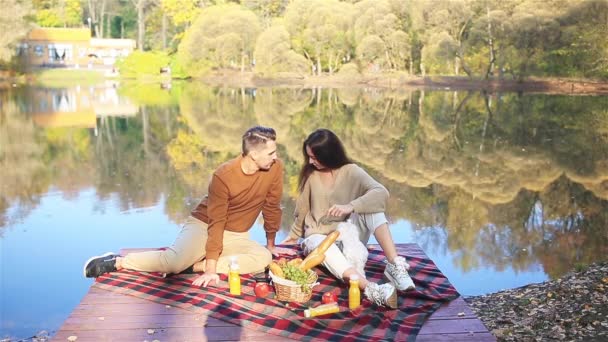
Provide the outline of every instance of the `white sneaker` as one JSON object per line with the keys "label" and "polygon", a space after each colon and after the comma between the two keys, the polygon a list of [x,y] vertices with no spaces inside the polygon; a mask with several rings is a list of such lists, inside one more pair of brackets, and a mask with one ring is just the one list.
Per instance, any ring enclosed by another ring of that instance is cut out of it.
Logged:
{"label": "white sneaker", "polygon": [[373,303],[377,305],[384,306],[394,309],[398,307],[397,298],[397,293],[394,286],[390,283],[379,285],[373,282],[369,282],[365,289],[364,293],[367,298]]}
{"label": "white sneaker", "polygon": [[385,276],[394,284],[397,289],[401,291],[405,291],[415,289],[415,285],[412,280],[407,271],[409,268],[405,258],[401,256],[397,256],[394,260],[394,263],[388,262],[384,272]]}

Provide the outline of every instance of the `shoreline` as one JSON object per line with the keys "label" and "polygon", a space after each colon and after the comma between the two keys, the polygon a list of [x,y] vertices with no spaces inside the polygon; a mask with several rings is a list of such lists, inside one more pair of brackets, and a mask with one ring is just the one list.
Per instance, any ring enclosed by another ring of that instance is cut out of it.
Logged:
{"label": "shoreline", "polygon": [[499,92],[518,92],[552,94],[583,95],[608,95],[608,81],[588,79],[558,78],[528,78],[522,81],[502,79],[475,79],[459,76],[412,76],[404,74],[362,75],[345,76],[337,75],[308,76],[298,77],[293,76],[285,77],[264,78],[250,73],[228,72],[217,72],[211,75],[196,79],[211,85],[219,86],[250,87],[296,87],[365,88],[369,87],[396,90],[402,89],[407,90],[423,89],[436,90],[480,90],[492,93]]}
{"label": "shoreline", "polygon": [[572,271],[558,279],[489,294],[464,298],[474,312],[499,341],[533,341],[556,340],[583,340],[587,341],[608,340],[608,261],[584,266],[584,270]]}
{"label": "shoreline", "polygon": [[[544,78],[530,77],[522,81],[506,79],[479,79],[460,76],[413,76],[402,73],[337,75],[303,76],[292,74],[287,74],[270,77],[262,77],[249,71],[245,72],[230,70],[218,70],[202,77],[189,79],[195,81],[199,81],[212,86],[242,88],[284,87],[311,88],[374,88],[392,90],[404,90],[409,91],[423,89],[448,91],[485,91],[490,93],[503,92],[516,92],[573,95],[608,95],[608,80],[581,79],[548,77]],[[61,85],[66,85],[66,80],[75,82],[82,81],[86,70],[72,70],[66,69],[64,73],[57,74],[57,70],[50,71],[54,74],[28,74],[11,77],[0,74],[0,90],[23,84],[32,85],[52,85],[57,82]],[[166,76],[154,75],[143,75],[137,78],[105,77],[97,71],[88,71],[93,75],[86,80],[90,82],[97,81],[102,82],[108,80],[119,81],[164,82],[179,81],[185,79],[172,79]]]}

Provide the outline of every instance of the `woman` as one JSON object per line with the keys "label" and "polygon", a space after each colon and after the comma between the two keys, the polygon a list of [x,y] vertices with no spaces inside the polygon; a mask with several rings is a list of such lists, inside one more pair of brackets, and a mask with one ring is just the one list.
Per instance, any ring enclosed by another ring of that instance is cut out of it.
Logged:
{"label": "woman", "polygon": [[296,217],[288,238],[282,243],[294,243],[300,238],[304,238],[301,244],[305,254],[309,253],[331,232],[335,230],[339,222],[348,221],[356,225],[359,230],[359,238],[365,245],[372,233],[382,248],[388,260],[384,273],[391,282],[381,285],[367,281],[364,274],[360,274],[334,243],[328,250],[323,264],[335,277],[348,281],[352,275],[359,275],[359,284],[368,299],[378,305],[396,307],[396,290],[406,290],[413,289],[414,285],[407,272],[409,266],[404,257],[398,256],[391,236],[386,217],[384,213],[389,192],[361,168],[352,162],[347,156],[340,140],[331,130],[319,129],[309,135],[302,145],[304,164],[300,172],[299,185],[300,194],[296,206]]}

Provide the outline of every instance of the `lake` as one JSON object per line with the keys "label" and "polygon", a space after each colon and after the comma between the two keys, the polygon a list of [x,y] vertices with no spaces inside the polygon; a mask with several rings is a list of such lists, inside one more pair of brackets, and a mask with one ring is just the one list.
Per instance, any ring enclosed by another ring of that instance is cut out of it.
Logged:
{"label": "lake", "polygon": [[[301,141],[317,127],[330,128],[340,136],[351,158],[387,187],[391,194],[387,210],[395,243],[418,243],[463,295],[478,295],[557,278],[572,269],[607,258],[608,244],[608,96],[578,96],[443,90],[394,91],[372,88],[216,88],[193,82],[165,84],[112,82],[96,85],[65,88],[17,87],[0,90],[0,256],[0,337],[27,338],[44,329],[54,334],[88,290],[94,280],[83,278],[82,265],[90,256],[127,247],[157,247],[171,244],[185,218],[206,192],[210,175],[216,166],[240,153],[240,135],[256,123],[276,128],[279,154],[286,164],[283,225],[276,241],[282,241],[292,221],[298,173],[302,163]],[[259,221],[252,231],[255,239],[264,244],[265,236]]]}

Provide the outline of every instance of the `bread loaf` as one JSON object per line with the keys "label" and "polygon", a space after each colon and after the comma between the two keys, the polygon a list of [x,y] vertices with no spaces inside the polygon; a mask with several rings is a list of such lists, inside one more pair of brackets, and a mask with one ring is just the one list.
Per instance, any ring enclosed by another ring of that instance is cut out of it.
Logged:
{"label": "bread loaf", "polygon": [[299,268],[303,270],[307,270],[320,264],[324,261],[325,257],[325,253],[330,246],[334,243],[340,234],[340,231],[334,231],[328,235],[302,262],[299,267]]}

